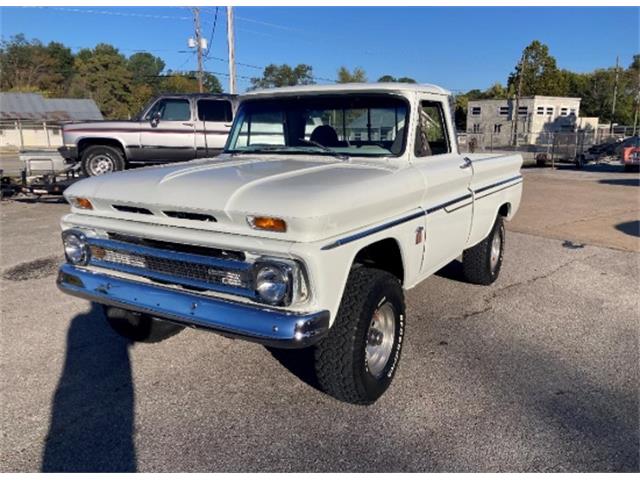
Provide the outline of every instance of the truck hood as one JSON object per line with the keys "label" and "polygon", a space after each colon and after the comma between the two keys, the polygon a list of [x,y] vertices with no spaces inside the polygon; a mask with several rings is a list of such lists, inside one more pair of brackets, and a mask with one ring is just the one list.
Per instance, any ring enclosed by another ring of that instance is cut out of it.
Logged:
{"label": "truck hood", "polygon": [[[223,155],[214,159],[199,160],[168,166],[143,168],[86,179],[76,183],[65,192],[66,197],[87,197],[94,205],[94,211],[77,210],[76,213],[224,232],[256,235],[293,241],[316,241],[375,223],[418,206],[424,185],[422,177],[404,163],[399,165],[388,159],[376,159],[368,161],[343,161],[323,156],[237,156]],[[260,232],[251,229],[246,220],[247,215],[261,215],[283,218],[287,223],[287,233]],[[205,215],[216,219],[173,218],[166,211]]]}

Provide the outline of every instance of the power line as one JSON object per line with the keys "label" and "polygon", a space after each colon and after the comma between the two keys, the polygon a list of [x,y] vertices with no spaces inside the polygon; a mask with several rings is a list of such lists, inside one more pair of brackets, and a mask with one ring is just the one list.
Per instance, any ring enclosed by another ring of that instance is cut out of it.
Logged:
{"label": "power line", "polygon": [[215,33],[217,23],[219,7],[216,7],[213,25],[211,32],[209,41],[207,51],[205,55],[205,59],[208,58],[212,48],[214,35]]}
{"label": "power line", "polygon": [[167,15],[145,14],[137,13],[100,10],[96,10],[83,8],[55,7],[49,7],[41,6],[33,7],[30,6],[21,8],[36,8],[60,11],[64,12],[88,14],[94,14],[114,16],[143,18],[169,20],[191,20],[191,17],[182,17]]}

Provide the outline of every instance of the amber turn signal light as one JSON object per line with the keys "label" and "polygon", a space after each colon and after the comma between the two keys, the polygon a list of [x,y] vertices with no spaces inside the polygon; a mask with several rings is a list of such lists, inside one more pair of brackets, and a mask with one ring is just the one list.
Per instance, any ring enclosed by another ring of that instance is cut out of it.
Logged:
{"label": "amber turn signal light", "polygon": [[252,216],[248,216],[247,219],[250,226],[255,229],[262,230],[277,232],[286,232],[286,222],[279,218],[272,217]]}
{"label": "amber turn signal light", "polygon": [[93,209],[93,205],[91,203],[89,199],[81,197],[73,197],[69,199],[72,206],[79,209],[84,209],[91,210]]}

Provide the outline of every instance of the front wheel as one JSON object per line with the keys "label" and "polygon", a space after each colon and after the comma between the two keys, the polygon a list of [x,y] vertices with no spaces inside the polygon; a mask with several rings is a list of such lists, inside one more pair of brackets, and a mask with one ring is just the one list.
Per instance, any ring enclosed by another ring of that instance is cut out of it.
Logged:
{"label": "front wheel", "polygon": [[121,336],[134,342],[151,343],[156,343],[166,339],[182,331],[186,327],[163,320],[155,318],[145,314],[137,313],[114,307],[101,306],[108,324],[110,325],[113,330]]}
{"label": "front wheel", "polygon": [[397,278],[387,272],[376,269],[357,266],[350,273],[337,316],[328,334],[316,345],[314,358],[317,377],[321,388],[330,395],[342,401],[357,404],[370,404],[376,401],[389,387],[397,369],[400,356],[405,328],[405,306],[402,288]]}
{"label": "front wheel", "polygon": [[483,285],[490,285],[498,278],[503,260],[505,241],[505,230],[503,217],[499,214],[488,236],[478,244],[468,249],[463,252],[463,272],[466,279],[471,283]]}

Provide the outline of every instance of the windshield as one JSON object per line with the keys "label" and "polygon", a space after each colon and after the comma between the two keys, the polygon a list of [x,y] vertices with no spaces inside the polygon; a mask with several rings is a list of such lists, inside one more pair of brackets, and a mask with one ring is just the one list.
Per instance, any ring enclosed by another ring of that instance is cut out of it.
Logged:
{"label": "windshield", "polygon": [[351,156],[366,156],[377,157],[402,155],[405,143],[405,126],[408,120],[407,102],[399,97],[380,94],[358,95],[351,94],[335,96],[320,95],[244,101],[241,105],[225,150],[231,153],[265,152],[277,154],[308,153],[337,156],[344,158]]}

